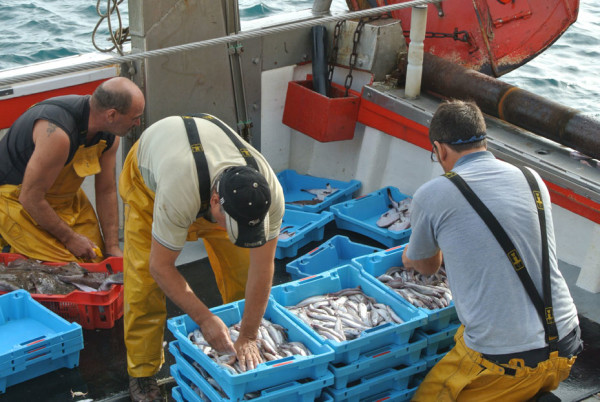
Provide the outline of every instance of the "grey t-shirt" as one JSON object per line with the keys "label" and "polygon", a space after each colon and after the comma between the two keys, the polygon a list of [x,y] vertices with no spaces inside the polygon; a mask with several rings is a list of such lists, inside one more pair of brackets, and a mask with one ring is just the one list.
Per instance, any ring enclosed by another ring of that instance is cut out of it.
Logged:
{"label": "grey t-shirt", "polygon": [[[411,260],[432,257],[438,249],[442,250],[449,282],[459,319],[465,326],[464,338],[468,347],[485,354],[505,354],[525,351],[546,346],[542,322],[509,260],[490,230],[453,183],[445,177],[438,177],[420,187],[414,195],[411,208],[412,231],[407,255]],[[522,172],[516,167],[496,159],[490,152],[478,152],[462,156],[452,169],[463,178],[498,220],[517,248],[540,295],[542,286],[541,271],[541,239],[537,210],[530,189]],[[554,314],[561,339],[578,325],[577,312],[566,283],[557,266],[556,249],[549,193],[538,174],[534,172],[542,193],[546,215]]]}

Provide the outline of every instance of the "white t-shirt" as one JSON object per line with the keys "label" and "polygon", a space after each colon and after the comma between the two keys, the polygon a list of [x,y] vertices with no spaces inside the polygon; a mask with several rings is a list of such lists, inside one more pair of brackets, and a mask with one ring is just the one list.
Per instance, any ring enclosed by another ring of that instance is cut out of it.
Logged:
{"label": "white t-shirt", "polygon": [[[139,140],[138,151],[138,166],[147,187],[155,193],[152,230],[153,237],[164,246],[172,250],[181,250],[185,243],[189,227],[197,218],[201,203],[200,199],[198,174],[183,120],[180,116],[171,116],[158,121],[146,129]],[[212,189],[215,179],[227,167],[247,164],[238,149],[224,132],[213,122],[200,118],[194,118],[200,138],[206,156]],[[285,208],[283,191],[277,177],[268,163],[260,153],[238,135],[234,133],[252,154],[271,191],[271,205],[269,211],[269,228],[266,234],[268,242],[278,236]]]}

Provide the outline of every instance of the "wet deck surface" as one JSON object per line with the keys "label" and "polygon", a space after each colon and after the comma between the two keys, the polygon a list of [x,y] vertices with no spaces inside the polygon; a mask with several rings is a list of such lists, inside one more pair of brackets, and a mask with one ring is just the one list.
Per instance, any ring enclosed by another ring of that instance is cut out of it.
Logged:
{"label": "wet deck surface", "polygon": [[[123,341],[123,318],[116,321],[114,328],[99,330],[83,330],[84,348],[80,353],[80,366],[73,369],[61,369],[8,388],[5,394],[0,395],[0,401],[45,401],[49,402],[78,401],[129,401],[128,390],[128,379],[125,360],[125,349]],[[585,344],[584,350],[577,360],[568,379],[562,383],[558,389],[539,400],[548,401],[561,401],[600,400],[600,395],[597,399],[591,396],[600,392],[600,324],[580,316],[582,334]],[[208,260],[205,258],[179,266],[180,270],[195,291],[209,307],[218,306],[221,301]],[[315,248],[319,243],[313,242],[299,250],[297,257],[277,260],[273,284],[278,285],[291,279],[285,268],[286,264]],[[324,241],[337,234],[348,236],[352,241],[382,248],[379,243],[358,234],[337,229],[331,222],[325,229]],[[170,365],[174,364],[174,359],[167,350],[165,354],[166,362],[158,375],[162,388],[172,402],[170,391],[174,384],[169,372]],[[175,317],[184,313],[168,300],[167,305],[168,317]],[[173,336],[167,329],[165,333],[165,342],[175,340]]]}

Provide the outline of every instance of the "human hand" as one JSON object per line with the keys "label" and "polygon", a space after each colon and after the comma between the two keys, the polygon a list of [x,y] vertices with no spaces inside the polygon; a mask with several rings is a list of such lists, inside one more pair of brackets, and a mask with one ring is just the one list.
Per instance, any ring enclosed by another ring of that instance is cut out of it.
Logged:
{"label": "human hand", "polygon": [[251,370],[257,367],[263,360],[261,356],[255,339],[252,339],[240,336],[234,345],[237,355],[240,367],[244,371]]}
{"label": "human hand", "polygon": [[90,240],[85,236],[84,236],[73,231],[73,234],[65,244],[65,246],[75,257],[90,260],[94,259],[97,255],[94,249],[98,247]]}
{"label": "human hand", "polygon": [[113,257],[121,257],[123,256],[123,252],[119,246],[118,245],[112,247],[106,246],[105,255],[106,258]]}
{"label": "human hand", "polygon": [[236,351],[229,335],[229,330],[222,320],[217,316],[212,314],[199,324],[200,328],[205,340],[219,353],[235,355]]}

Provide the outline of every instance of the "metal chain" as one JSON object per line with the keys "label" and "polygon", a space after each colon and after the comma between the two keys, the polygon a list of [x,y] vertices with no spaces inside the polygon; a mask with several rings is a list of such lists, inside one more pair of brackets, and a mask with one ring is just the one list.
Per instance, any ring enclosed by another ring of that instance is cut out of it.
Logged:
{"label": "metal chain", "polygon": [[351,86],[353,81],[352,73],[355,67],[358,57],[357,49],[361,34],[363,28],[365,24],[381,18],[381,16],[377,16],[375,17],[361,18],[354,33],[353,38],[353,47],[352,52],[350,56],[349,63],[349,70],[344,83],[345,91],[345,97],[347,97]]}
{"label": "metal chain", "polygon": [[338,44],[339,36],[341,29],[345,22],[345,20],[341,20],[336,23],[334,30],[332,49],[332,55],[331,53],[328,69],[328,88],[331,88],[331,84],[332,82],[335,64],[337,63],[337,56],[339,48]]}
{"label": "metal chain", "polygon": [[[470,42],[469,33],[466,31],[458,31],[458,28],[455,28],[453,33],[426,32],[425,38],[450,38],[456,40],[454,41],[459,41],[468,43]],[[409,37],[411,31],[407,30],[403,31],[405,37]]]}

